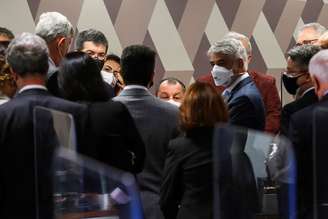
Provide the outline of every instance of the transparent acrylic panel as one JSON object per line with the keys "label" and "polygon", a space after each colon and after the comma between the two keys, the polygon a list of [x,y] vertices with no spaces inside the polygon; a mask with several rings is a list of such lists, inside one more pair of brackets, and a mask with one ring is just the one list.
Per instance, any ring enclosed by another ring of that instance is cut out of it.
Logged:
{"label": "transparent acrylic panel", "polygon": [[[53,218],[53,207],[54,209],[53,200],[53,159],[56,147],[63,147],[75,150],[76,148],[76,137],[73,117],[70,114],[38,106],[34,108],[33,117],[34,135],[35,147],[34,151],[35,155],[35,191],[36,213],[37,218]],[[73,170],[72,174],[77,171],[75,167],[69,166],[65,166],[66,164],[62,164],[62,170],[58,170],[55,174],[58,174],[58,179],[62,178],[61,172],[66,171],[66,169]]]}
{"label": "transparent acrylic panel", "polygon": [[77,170],[74,174],[67,172],[62,174],[67,177],[59,179],[58,175],[54,177],[54,197],[55,203],[54,207],[55,213],[55,218],[95,218],[118,219],[141,219],[143,216],[139,194],[134,176],[129,173],[110,167],[88,158],[76,154],[74,151],[59,147],[55,154],[54,161],[54,173],[58,169],[62,170],[62,165],[76,167],[70,171]]}
{"label": "transparent acrylic panel", "polygon": [[218,125],[215,130],[213,145],[214,173],[214,218],[227,219],[239,218],[243,219],[256,218],[295,218],[296,185],[295,174],[296,169],[294,156],[290,142],[285,137],[277,137],[261,132],[228,125]]}
{"label": "transparent acrylic panel", "polygon": [[105,165],[101,163],[80,155],[76,151],[76,137],[73,117],[69,114],[41,107],[36,107],[34,112],[35,154],[36,175],[35,173],[36,189],[37,218],[53,218],[57,219],[68,218],[97,218],[102,219],[131,218],[142,219],[142,213],[139,198],[139,194],[136,186],[134,177],[130,174]]}
{"label": "transparent acrylic panel", "polygon": [[328,162],[327,158],[328,150],[328,140],[327,142],[328,131],[327,127],[328,121],[328,109],[324,108],[318,108],[314,111],[313,132],[313,145],[312,149],[313,163],[313,215],[312,219],[324,219],[328,218],[328,177],[327,170]]}

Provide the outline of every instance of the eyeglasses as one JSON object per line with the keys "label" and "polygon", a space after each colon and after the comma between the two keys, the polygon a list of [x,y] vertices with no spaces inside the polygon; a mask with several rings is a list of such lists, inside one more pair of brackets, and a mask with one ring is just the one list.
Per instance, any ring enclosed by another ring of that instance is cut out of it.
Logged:
{"label": "eyeglasses", "polygon": [[301,42],[296,44],[296,46],[299,46],[307,44],[313,44],[317,42],[319,40],[317,39],[312,39],[310,40],[305,40]]}
{"label": "eyeglasses", "polygon": [[94,52],[95,51],[87,50],[86,52],[90,57],[95,58],[96,58],[102,61],[105,60],[106,56],[106,54],[101,54],[103,53],[99,54]]}

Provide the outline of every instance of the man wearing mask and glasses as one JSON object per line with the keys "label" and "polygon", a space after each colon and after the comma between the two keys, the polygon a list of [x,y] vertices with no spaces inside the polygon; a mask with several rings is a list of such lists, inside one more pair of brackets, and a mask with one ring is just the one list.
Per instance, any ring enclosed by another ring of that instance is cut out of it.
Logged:
{"label": "man wearing mask and glasses", "polygon": [[294,95],[295,99],[294,101],[290,103],[285,105],[282,110],[281,119],[281,134],[285,135],[288,133],[290,117],[296,112],[318,101],[318,99],[314,91],[314,86],[309,73],[308,67],[310,60],[316,53],[320,51],[320,47],[315,45],[302,45],[292,48],[288,53],[287,66],[286,70],[282,75],[282,81],[286,89],[289,94]]}
{"label": "man wearing mask and glasses", "polygon": [[[88,29],[79,33],[76,40],[75,47],[76,50],[81,51],[86,53],[96,61],[98,65],[100,71],[102,70],[106,59],[106,55],[108,50],[108,42],[104,34],[100,31],[93,29]],[[109,84],[107,82],[106,78],[104,78],[104,72],[102,72],[103,77],[106,83],[106,87],[107,91],[108,92],[110,97],[114,97],[115,96],[114,92],[114,88]]]}
{"label": "man wearing mask and glasses", "polygon": [[296,44],[297,46],[307,44],[316,44],[320,37],[326,30],[326,28],[320,24],[318,23],[308,23],[299,28],[296,38]]}
{"label": "man wearing mask and glasses", "polygon": [[231,124],[259,130],[264,130],[265,124],[265,112],[263,102],[260,94],[256,86],[247,72],[248,66],[248,58],[246,50],[240,41],[232,38],[227,38],[213,44],[208,51],[210,62],[213,67],[211,72],[215,85],[226,87],[222,94],[228,106],[230,119]]}

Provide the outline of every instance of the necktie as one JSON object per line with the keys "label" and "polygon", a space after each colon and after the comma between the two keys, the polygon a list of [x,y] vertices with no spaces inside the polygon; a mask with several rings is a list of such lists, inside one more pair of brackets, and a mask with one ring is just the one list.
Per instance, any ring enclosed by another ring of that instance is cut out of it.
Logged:
{"label": "necktie", "polygon": [[225,89],[222,94],[222,96],[225,102],[228,103],[229,98],[230,100],[231,95],[231,91],[230,91],[226,89]]}

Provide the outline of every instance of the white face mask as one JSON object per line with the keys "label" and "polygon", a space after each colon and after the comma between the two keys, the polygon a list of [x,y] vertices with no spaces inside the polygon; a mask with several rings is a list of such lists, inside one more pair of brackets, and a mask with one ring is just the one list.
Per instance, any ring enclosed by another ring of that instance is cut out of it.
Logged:
{"label": "white face mask", "polygon": [[117,80],[113,73],[105,71],[102,70],[101,73],[103,80],[110,85],[114,87],[116,84]]}
{"label": "white face mask", "polygon": [[173,100],[171,99],[167,100],[169,101],[165,101],[172,104],[178,107],[180,107],[181,103]]}
{"label": "white face mask", "polygon": [[214,65],[212,70],[211,73],[214,80],[216,86],[222,86],[226,87],[230,85],[232,80],[233,74],[232,70],[229,70],[224,67],[216,65]]}

